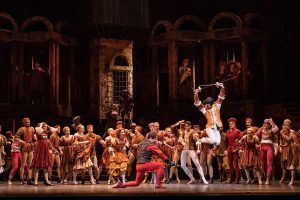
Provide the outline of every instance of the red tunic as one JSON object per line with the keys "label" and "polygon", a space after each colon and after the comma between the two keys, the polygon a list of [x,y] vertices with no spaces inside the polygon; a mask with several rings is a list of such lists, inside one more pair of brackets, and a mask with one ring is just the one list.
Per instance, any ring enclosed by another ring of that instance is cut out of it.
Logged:
{"label": "red tunic", "polygon": [[[164,139],[163,132],[161,131],[160,130],[157,134],[157,141],[161,142],[162,143],[163,143]],[[161,163],[164,161],[157,155],[153,155],[152,157],[152,161]],[[161,150],[162,152],[163,150],[163,144],[160,144],[158,142],[157,147],[157,148]]]}
{"label": "red tunic", "polygon": [[49,149],[51,147],[51,143],[50,142],[47,138],[47,133],[43,132],[42,134],[38,136],[38,143],[34,152],[34,157],[32,163],[32,167],[35,169],[45,168],[46,169],[51,166],[51,159]]}
{"label": "red tunic", "polygon": [[252,140],[247,137],[249,136],[246,136],[245,141],[245,146],[241,159],[241,165],[244,167],[260,167],[261,163],[260,160],[260,156],[256,148],[256,145],[259,144],[259,139],[255,136]]}
{"label": "red tunic", "polygon": [[148,145],[146,149],[149,151],[150,151],[162,159],[163,161],[167,159],[166,155],[164,155],[162,151],[154,144],[149,144],[151,145]]}
{"label": "red tunic", "polygon": [[226,133],[226,137],[225,142],[227,148],[227,152],[230,153],[236,152],[238,149],[238,143],[237,141],[241,138],[241,134],[240,130],[235,128],[235,130],[234,128],[231,132],[229,129]]}

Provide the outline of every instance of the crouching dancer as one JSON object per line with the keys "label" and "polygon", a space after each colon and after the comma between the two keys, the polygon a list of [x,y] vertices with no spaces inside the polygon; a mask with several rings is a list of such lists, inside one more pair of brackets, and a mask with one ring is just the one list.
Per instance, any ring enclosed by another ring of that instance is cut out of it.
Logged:
{"label": "crouching dancer", "polygon": [[151,158],[154,154],[160,157],[167,164],[171,166],[174,166],[175,164],[163,154],[161,150],[156,146],[157,133],[153,132],[149,132],[151,133],[148,133],[148,139],[144,140],[139,146],[138,150],[136,168],[136,180],[130,182],[124,183],[120,181],[113,186],[112,188],[117,188],[134,187],[140,185],[144,176],[145,172],[150,171],[156,171],[156,183],[155,188],[164,188],[161,184],[161,179],[163,175],[164,171],[164,167],[162,163],[151,161]]}

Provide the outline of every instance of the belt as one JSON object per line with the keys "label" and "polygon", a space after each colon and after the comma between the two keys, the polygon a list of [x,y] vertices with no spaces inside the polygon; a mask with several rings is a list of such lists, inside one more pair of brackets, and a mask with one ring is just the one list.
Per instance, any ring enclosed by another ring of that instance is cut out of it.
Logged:
{"label": "belt", "polygon": [[273,141],[271,140],[263,140],[262,139],[261,144],[273,144]]}

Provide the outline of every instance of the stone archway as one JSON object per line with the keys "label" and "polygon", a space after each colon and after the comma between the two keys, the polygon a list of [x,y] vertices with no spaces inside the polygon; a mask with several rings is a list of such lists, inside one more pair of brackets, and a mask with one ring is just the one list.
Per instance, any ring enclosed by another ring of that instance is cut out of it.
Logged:
{"label": "stone archway", "polygon": [[192,15],[187,15],[180,17],[175,23],[174,25],[174,29],[178,30],[184,22],[192,22],[196,25],[199,26],[199,27],[201,30],[202,31],[206,30],[206,27],[202,20],[196,16]]}
{"label": "stone archway", "polygon": [[[13,17],[6,13],[2,12],[0,12],[0,18],[3,18],[10,22],[12,24],[13,30],[14,32],[18,32],[19,31],[17,23]],[[0,28],[1,30],[1,26]]]}
{"label": "stone archway", "polygon": [[156,36],[156,32],[158,28],[163,26],[166,30],[165,32],[168,32],[172,30],[173,28],[173,27],[172,23],[166,20],[160,20],[162,21],[158,21],[153,28],[151,33],[151,37],[155,37]]}
{"label": "stone archway", "polygon": [[[117,53],[111,58],[110,65],[111,70],[115,65],[116,60],[119,58],[125,59],[125,61],[123,61],[128,63],[128,65],[126,66],[131,67],[132,67],[132,63],[130,59],[127,55],[121,53]],[[123,66],[122,64],[121,66]]]}
{"label": "stone archway", "polygon": [[41,16],[32,16],[34,17],[30,17],[26,19],[23,23],[21,27],[21,29],[22,33],[25,29],[26,28],[31,24],[35,22],[40,22],[44,24],[47,28],[48,32],[53,32],[54,30],[52,23],[46,18]]}
{"label": "stone archway", "polygon": [[265,19],[262,15],[255,13],[250,13],[246,15],[245,15],[243,19],[244,25],[247,27],[252,28],[254,27],[251,27],[251,22],[254,20],[258,21],[261,24],[262,28],[262,29],[266,29],[267,24]]}
{"label": "stone archway", "polygon": [[54,27],[54,30],[57,32],[63,34],[67,34],[65,33],[64,33],[63,29],[66,28],[69,30],[71,36],[74,32],[74,29],[71,23],[67,21],[61,21],[57,23],[56,23]]}
{"label": "stone archway", "polygon": [[235,23],[237,28],[241,28],[243,24],[243,23],[239,16],[231,12],[222,12],[218,14],[214,17],[213,18],[210,22],[208,28],[209,31],[213,31],[214,29],[214,25],[215,27],[216,22],[223,18],[228,18],[232,19]]}

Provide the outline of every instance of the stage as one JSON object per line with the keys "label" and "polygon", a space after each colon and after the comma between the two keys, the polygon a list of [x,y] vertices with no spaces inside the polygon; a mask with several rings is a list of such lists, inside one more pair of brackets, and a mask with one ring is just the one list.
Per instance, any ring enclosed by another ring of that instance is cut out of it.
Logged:
{"label": "stage", "polygon": [[296,199],[300,194],[300,184],[299,180],[294,186],[288,186],[287,182],[283,184],[278,183],[278,181],[269,185],[258,185],[254,184],[246,185],[242,182],[241,184],[230,184],[214,182],[214,184],[206,185],[199,183],[188,185],[186,184],[187,180],[183,180],[181,184],[173,183],[169,184],[165,184],[166,188],[162,189],[155,189],[153,184],[143,184],[137,187],[118,189],[111,189],[111,185],[107,185],[104,181],[100,184],[96,185],[92,185],[88,183],[84,185],[68,185],[56,184],[53,186],[45,186],[41,181],[38,186],[20,185],[16,182],[11,185],[7,185],[7,183],[1,182],[0,185],[0,196],[3,198],[13,198],[24,197],[32,199],[32,197],[45,199],[46,198],[64,199],[72,197],[72,199],[85,197],[83,198],[112,199],[114,198],[119,199],[122,195],[126,199],[143,199],[163,198],[172,196],[178,198],[192,198],[204,196],[212,198],[225,198],[235,196],[243,197],[243,199],[252,199],[255,197],[259,197],[263,198],[268,197],[278,197],[279,200],[284,196],[290,199]]}

